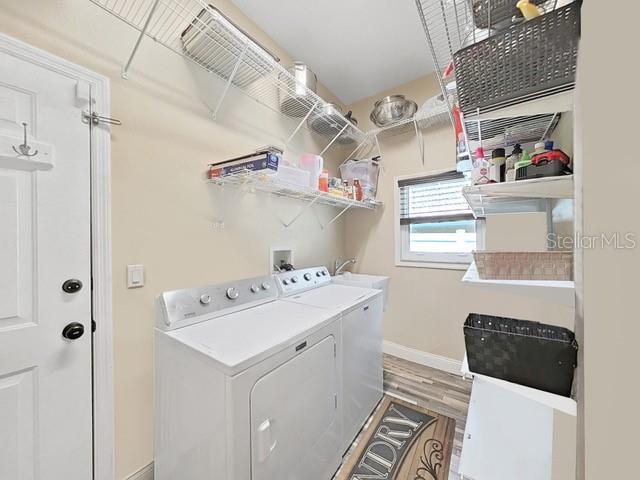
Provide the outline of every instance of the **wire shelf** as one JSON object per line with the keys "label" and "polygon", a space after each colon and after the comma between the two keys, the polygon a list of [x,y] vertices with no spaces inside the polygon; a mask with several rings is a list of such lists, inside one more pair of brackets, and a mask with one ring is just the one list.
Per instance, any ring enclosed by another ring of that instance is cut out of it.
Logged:
{"label": "wire shelf", "polygon": [[368,134],[377,136],[379,140],[403,134],[410,132],[414,133],[419,130],[425,130],[445,125],[449,122],[449,113],[447,105],[443,102],[434,108],[427,109],[424,105],[419,109],[413,117],[382,127],[368,131]]}
{"label": "wire shelf", "polygon": [[[365,141],[366,135],[343,116],[324,108],[328,103],[305,86],[300,84],[288,71],[279,64],[276,58],[229,21],[225,16],[202,0],[89,0],[143,34],[177,54],[192,61],[208,72],[213,73],[267,108],[300,121],[299,127],[304,126],[341,144]],[[313,118],[313,128],[305,124]]]}
{"label": "wire shelf", "polygon": [[257,171],[248,171],[235,174],[209,179],[210,183],[221,186],[231,186],[237,188],[246,188],[254,191],[267,193],[282,197],[318,204],[344,208],[361,208],[373,210],[382,203],[374,201],[360,201],[347,198],[341,197],[317,190],[288,184],[283,182],[278,182],[273,174],[267,174]]}
{"label": "wire shelf", "polygon": [[481,145],[487,154],[497,148],[502,148],[520,144],[532,143],[544,140],[554,131],[562,114],[548,114],[544,115],[527,116],[474,121],[465,121],[469,151],[474,152]]}
{"label": "wire shelf", "polygon": [[534,211],[545,211],[547,199],[574,199],[574,184],[572,175],[561,176],[547,177],[502,183],[493,183],[481,185],[468,186],[463,189],[463,194],[476,218],[484,218],[487,214],[498,213],[508,213]]}

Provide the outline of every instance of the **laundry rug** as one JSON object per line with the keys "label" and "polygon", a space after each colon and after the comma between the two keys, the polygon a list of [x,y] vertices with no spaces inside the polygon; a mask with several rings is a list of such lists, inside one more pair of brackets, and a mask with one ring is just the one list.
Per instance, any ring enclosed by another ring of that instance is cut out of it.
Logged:
{"label": "laundry rug", "polygon": [[382,401],[358,444],[336,476],[336,480],[385,479],[390,480],[446,480],[448,476],[455,431],[455,420],[385,395]]}

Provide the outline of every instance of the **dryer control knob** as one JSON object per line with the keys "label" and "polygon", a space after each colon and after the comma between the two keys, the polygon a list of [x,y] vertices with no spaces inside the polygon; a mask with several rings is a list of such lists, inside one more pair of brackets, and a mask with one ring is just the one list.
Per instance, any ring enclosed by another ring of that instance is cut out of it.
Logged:
{"label": "dryer control knob", "polygon": [[298,282],[298,278],[299,277],[295,276],[291,278],[291,282],[293,283],[297,283]]}
{"label": "dryer control knob", "polygon": [[208,305],[211,301],[211,296],[208,294],[202,294],[199,299],[201,304],[204,305]]}
{"label": "dryer control knob", "polygon": [[317,271],[316,274],[317,277],[321,277],[322,275],[321,271]]}
{"label": "dryer control knob", "polygon": [[288,285],[289,284],[289,280],[285,279],[283,279],[282,282],[284,285]]}
{"label": "dryer control knob", "polygon": [[308,281],[310,281],[312,277],[310,273],[305,273],[304,275],[304,279]]}
{"label": "dryer control knob", "polygon": [[258,293],[260,291],[260,287],[257,285],[256,284],[252,284],[250,288],[251,292],[256,293]]}
{"label": "dryer control knob", "polygon": [[231,300],[234,300],[238,298],[239,297],[239,293],[236,287],[231,287],[227,289],[226,294],[227,298]]}
{"label": "dryer control knob", "polygon": [[271,286],[268,282],[263,282],[261,286],[262,288],[262,290],[268,290],[272,287]]}

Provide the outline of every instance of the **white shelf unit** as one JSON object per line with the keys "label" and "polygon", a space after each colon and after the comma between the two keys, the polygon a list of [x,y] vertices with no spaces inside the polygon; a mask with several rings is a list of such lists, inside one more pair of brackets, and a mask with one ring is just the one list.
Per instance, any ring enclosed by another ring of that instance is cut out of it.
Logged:
{"label": "white shelf unit", "polygon": [[[326,107],[329,103],[300,83],[271,55],[204,0],[89,0],[141,33],[123,70],[125,79],[143,36],[147,36],[172,51],[222,79],[226,84],[213,114],[214,118],[230,87],[237,88],[259,103],[273,110],[299,122],[291,137],[303,127],[324,136],[330,140],[325,150],[335,142],[344,144],[365,142],[369,137],[343,116]],[[283,99],[287,99],[286,108],[282,107]],[[309,125],[313,119],[313,130]]]}
{"label": "white shelf unit", "polygon": [[576,429],[577,425],[575,401],[566,398],[552,399],[529,392],[524,387],[473,373],[474,377],[466,424],[461,457],[458,472],[466,478],[477,480],[552,480],[575,478]]}
{"label": "white shelf unit", "polygon": [[486,288],[495,290],[499,292],[509,292],[536,298],[549,302],[573,308],[575,304],[575,286],[573,281],[552,281],[530,280],[486,280],[480,278],[475,264],[473,261],[461,281],[468,285]]}
{"label": "white shelf unit", "polygon": [[547,177],[510,182],[485,184],[465,187],[463,193],[476,218],[481,218],[490,213],[496,213],[528,210],[536,200],[561,199],[574,199],[574,188],[573,175],[561,176]]}

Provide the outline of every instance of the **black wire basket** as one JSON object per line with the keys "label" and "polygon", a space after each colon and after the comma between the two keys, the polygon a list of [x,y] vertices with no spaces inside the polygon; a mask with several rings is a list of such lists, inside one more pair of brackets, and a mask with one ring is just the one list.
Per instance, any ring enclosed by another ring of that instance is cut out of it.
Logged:
{"label": "black wire basket", "polygon": [[574,372],[577,362],[578,346],[573,333],[567,329],[536,322],[472,313],[467,318],[464,325],[464,332],[469,370],[474,373],[490,376],[567,397],[571,395]]}
{"label": "black wire basket", "polygon": [[582,0],[577,0],[565,6],[497,33],[484,40],[462,49],[454,54],[454,60],[457,89],[461,111],[467,115],[482,111],[489,111],[574,88],[580,33],[580,12]]}

